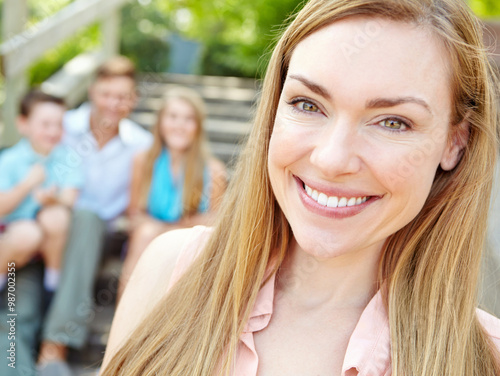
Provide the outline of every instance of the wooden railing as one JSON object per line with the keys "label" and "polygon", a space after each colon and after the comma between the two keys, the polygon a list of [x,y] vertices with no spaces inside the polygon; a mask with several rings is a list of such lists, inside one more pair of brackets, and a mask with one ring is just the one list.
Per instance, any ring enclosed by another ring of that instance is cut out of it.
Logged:
{"label": "wooden railing", "polygon": [[44,53],[73,35],[84,27],[97,22],[101,24],[101,48],[78,57],[68,64],[50,80],[44,84],[44,89],[65,98],[71,105],[76,103],[85,91],[85,83],[98,65],[107,58],[117,53],[119,49],[120,17],[120,9],[128,0],[75,0],[57,13],[46,18],[28,29],[25,29],[28,11],[27,0],[4,0],[2,25],[3,23],[2,38],[3,42],[0,46],[0,53],[2,60],[2,70],[5,80],[5,100],[2,110],[2,120],[0,126],[0,146],[11,145],[19,138],[15,126],[19,100],[27,89],[27,69],[41,58]]}

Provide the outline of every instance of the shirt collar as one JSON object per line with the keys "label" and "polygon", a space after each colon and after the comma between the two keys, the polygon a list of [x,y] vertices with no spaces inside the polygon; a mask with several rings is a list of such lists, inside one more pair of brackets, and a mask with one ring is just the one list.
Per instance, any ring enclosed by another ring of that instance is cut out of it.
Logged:
{"label": "shirt collar", "polygon": [[[344,359],[342,370],[342,376],[347,375],[349,370],[356,370],[359,376],[370,375],[387,375],[391,365],[390,352],[390,336],[387,312],[383,300],[381,291],[378,291],[365,308],[350,338]],[[268,326],[273,312],[273,304],[275,292],[275,272],[262,287],[259,292],[253,309],[242,333],[251,333],[262,330]]]}
{"label": "shirt collar", "polygon": [[[97,143],[93,134],[90,129],[90,120],[92,108],[92,104],[89,102],[84,102],[81,106],[74,110],[76,115],[71,119],[79,124],[70,125],[81,134],[87,134],[91,135],[93,140]],[[125,118],[120,121],[118,128],[118,135],[113,138],[114,139],[118,138],[122,143],[126,144],[131,139],[130,130],[129,120]]]}
{"label": "shirt collar", "polygon": [[255,332],[264,329],[269,323],[273,311],[273,307],[275,283],[275,273],[273,273],[259,291],[256,301],[252,310],[248,321],[243,331],[244,333]]}
{"label": "shirt collar", "polygon": [[53,153],[49,153],[49,155],[45,156],[38,153],[34,150],[29,140],[25,138],[22,138],[19,142],[19,144],[27,161],[31,164],[34,163],[44,163],[50,159]]}
{"label": "shirt collar", "polygon": [[342,369],[344,376],[350,369],[356,369],[360,375],[386,375],[391,366],[390,349],[390,336],[388,318],[381,291],[379,290],[365,308],[351,336],[346,352]]}

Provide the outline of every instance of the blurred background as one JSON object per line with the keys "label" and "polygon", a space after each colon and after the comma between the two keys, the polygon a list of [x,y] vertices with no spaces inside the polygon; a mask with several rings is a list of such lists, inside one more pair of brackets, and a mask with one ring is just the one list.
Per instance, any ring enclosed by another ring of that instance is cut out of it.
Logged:
{"label": "blurred background", "polygon": [[[85,101],[88,85],[96,68],[110,56],[120,53],[132,59],[139,71],[138,84],[140,100],[131,118],[148,129],[154,122],[155,114],[161,103],[161,96],[170,85],[181,84],[191,87],[199,92],[208,105],[207,133],[213,153],[230,168],[251,126],[252,109],[258,97],[259,79],[263,76],[273,44],[283,26],[291,16],[301,8],[304,2],[297,0],[254,0],[250,1],[220,0],[0,0],[0,20],[2,35],[0,48],[1,64],[0,87],[0,148],[13,145],[19,138],[15,126],[18,99],[31,87],[38,86],[51,93],[65,98],[71,108]],[[83,352],[70,354],[70,361],[78,375],[91,374],[101,358],[114,312],[114,291],[121,266],[117,257],[105,260],[95,290],[94,313],[89,344]],[[492,53],[492,59],[500,68],[500,0],[467,0],[474,11],[486,24],[485,40]],[[494,209],[490,233],[493,249],[500,249],[500,207],[497,203]],[[497,301],[500,289],[500,278],[496,277],[486,282],[490,301]],[[499,261],[487,264],[489,275],[500,275]],[[497,305],[497,315],[500,311],[500,299]]]}

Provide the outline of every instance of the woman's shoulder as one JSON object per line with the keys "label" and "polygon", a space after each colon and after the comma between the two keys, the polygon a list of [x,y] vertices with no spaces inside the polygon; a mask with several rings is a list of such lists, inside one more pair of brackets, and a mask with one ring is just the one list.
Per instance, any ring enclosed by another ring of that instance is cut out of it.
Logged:
{"label": "woman's shoulder", "polygon": [[154,307],[166,294],[170,285],[179,278],[183,271],[187,269],[191,261],[199,254],[213,229],[203,226],[197,226],[190,228],[170,231],[156,238],[145,251],[133,272],[118,306],[113,322],[106,352],[105,362],[115,353],[147,316]]}
{"label": "woman's shoulder", "polygon": [[480,309],[477,309],[476,313],[479,321],[482,326],[486,332],[490,337],[497,350],[500,351],[500,319]]}
{"label": "woman's shoulder", "polygon": [[178,233],[178,237],[184,237],[183,246],[177,257],[176,262],[169,279],[168,284],[168,290],[176,282],[202,251],[209,237],[213,230],[213,228],[199,225],[189,229],[188,232],[180,233],[186,229],[175,231],[173,231]]}

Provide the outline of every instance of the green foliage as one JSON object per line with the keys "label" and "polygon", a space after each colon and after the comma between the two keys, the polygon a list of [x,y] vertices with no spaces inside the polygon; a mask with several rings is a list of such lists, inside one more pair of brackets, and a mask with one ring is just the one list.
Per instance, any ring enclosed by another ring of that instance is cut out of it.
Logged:
{"label": "green foliage", "polygon": [[500,16],[500,0],[468,0],[469,3],[473,11],[479,16],[483,18],[492,18]]}
{"label": "green foliage", "polygon": [[216,0],[208,2],[203,0],[180,0],[163,3],[164,11],[175,15],[175,28],[190,37],[200,40],[205,45],[201,70],[201,74],[224,75],[231,75],[251,77],[257,77],[268,62],[266,52],[274,41],[281,25],[291,14],[300,9],[302,0],[256,0],[243,2],[236,0]]}
{"label": "green foliage", "polygon": [[121,53],[132,59],[140,72],[163,72],[167,70],[168,66],[168,61],[169,47],[166,41],[169,34],[168,28],[169,20],[166,14],[159,9],[158,1],[134,1],[123,8],[122,15],[121,44]]}

